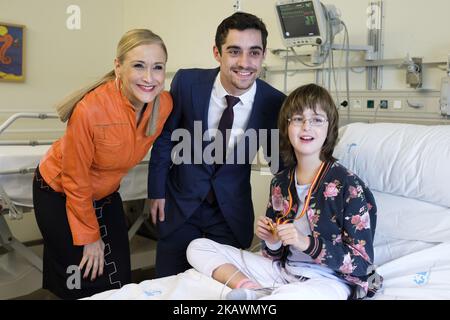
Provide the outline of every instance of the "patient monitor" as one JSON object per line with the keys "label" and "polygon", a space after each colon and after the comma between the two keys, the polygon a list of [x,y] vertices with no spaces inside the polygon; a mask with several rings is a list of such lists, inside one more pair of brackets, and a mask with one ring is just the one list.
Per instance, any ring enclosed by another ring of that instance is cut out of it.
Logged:
{"label": "patient monitor", "polygon": [[282,0],[277,2],[276,8],[282,33],[283,41],[286,47],[292,47],[302,45],[320,45],[326,42],[327,36],[326,10],[319,0]]}

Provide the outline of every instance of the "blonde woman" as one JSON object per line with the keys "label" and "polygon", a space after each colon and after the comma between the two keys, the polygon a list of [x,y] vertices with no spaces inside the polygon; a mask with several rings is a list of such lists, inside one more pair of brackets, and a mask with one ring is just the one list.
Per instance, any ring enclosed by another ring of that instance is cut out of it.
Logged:
{"label": "blonde woman", "polygon": [[130,282],[131,274],[129,244],[121,197],[118,191],[121,180],[129,170],[142,160],[160,133],[172,109],[172,98],[168,92],[163,91],[165,78],[165,66],[167,59],[167,50],[161,38],[149,30],[136,28],[125,33],[119,42],[113,70],[96,83],[73,94],[57,107],[61,120],[68,121],[65,135],[55,142],[41,161],[36,171],[33,186],[34,205],[37,222],[44,239],[44,263],[43,286],[62,299],[76,299],[109,289],[118,288]]}

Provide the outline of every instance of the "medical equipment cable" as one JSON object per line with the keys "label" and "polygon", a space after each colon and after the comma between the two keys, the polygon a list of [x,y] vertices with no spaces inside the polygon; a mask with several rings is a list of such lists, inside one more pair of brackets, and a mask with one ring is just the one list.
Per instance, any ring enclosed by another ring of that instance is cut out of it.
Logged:
{"label": "medical equipment cable", "polygon": [[327,70],[328,76],[327,80],[328,80],[327,88],[331,91],[331,77],[332,71],[335,71],[332,68],[333,51],[331,49],[330,51],[330,56],[328,60],[328,66]]}
{"label": "medical equipment cable", "polygon": [[[340,100],[338,87],[338,83],[336,73],[336,69],[334,63],[334,54],[335,53],[331,52],[331,57],[330,59],[332,67],[331,68],[333,75],[333,80],[335,88],[336,100],[339,104]],[[330,86],[330,90],[331,92],[331,88]]]}
{"label": "medical equipment cable", "polygon": [[[288,188],[289,198],[289,207],[281,216],[277,218],[277,224],[284,224],[290,221],[294,221],[299,219],[304,216],[308,208],[312,193],[321,177],[325,167],[326,162],[322,162],[320,166],[318,171],[315,176],[308,191],[301,213],[292,219],[285,219],[283,222],[281,219],[285,218],[292,209],[293,199],[290,189],[295,174],[295,170],[291,173],[290,180]],[[220,295],[220,299],[222,299],[223,291],[231,279],[239,272],[241,272],[246,275],[250,278],[257,283],[258,282],[249,268],[245,260],[244,254],[244,250],[239,249],[243,266],[242,271],[238,268],[223,285]],[[273,280],[272,286],[268,288],[261,288],[264,289],[269,289],[273,290],[278,277]],[[270,223],[270,227],[274,230],[274,226]],[[251,250],[255,247],[260,244],[256,244]]]}
{"label": "medical equipment cable", "polygon": [[241,272],[240,269],[236,268],[238,269],[229,277],[227,281],[223,284],[222,289],[219,295],[219,299],[222,300],[223,294],[224,289],[225,289],[230,281],[240,272]]}
{"label": "medical equipment cable", "polygon": [[[340,104],[340,100],[338,87],[339,77],[339,72],[336,72],[336,68],[334,62],[334,54],[332,50],[331,55],[333,72],[333,76],[335,88],[336,96],[336,102],[337,100],[339,105]],[[348,32],[344,32],[344,36],[343,40],[342,49],[344,49],[346,43],[348,39]],[[344,55],[345,54],[341,54],[339,62],[339,67],[343,65],[342,59]],[[350,67],[349,66],[349,61],[347,58],[346,63],[346,68]],[[347,45],[347,53],[348,51],[349,45]],[[336,78],[336,74],[338,75]],[[345,50],[341,50],[344,51],[346,51]],[[361,71],[364,72],[364,71],[365,70]]]}
{"label": "medical equipment cable", "polygon": [[285,63],[284,80],[284,93],[287,94],[287,85],[288,69],[288,60],[289,52],[290,51],[286,50]]}
{"label": "medical equipment cable", "polygon": [[[297,215],[294,219],[287,219],[283,221],[281,219],[288,215],[292,208],[293,198],[290,189],[295,174],[295,170],[291,173],[290,180],[288,188],[289,198],[289,208],[281,216],[277,218],[277,224],[284,224],[290,221],[294,221],[299,219],[304,216],[309,205],[312,193],[321,177],[325,167],[326,162],[322,162],[320,166],[318,171],[315,176],[308,191],[301,213]],[[244,250],[239,249],[243,265],[242,270],[238,268],[237,269],[224,284],[219,297],[222,299],[223,291],[231,279],[235,277],[238,272],[241,272],[250,278],[258,284],[256,278],[250,270],[245,260],[244,254]],[[279,278],[283,279],[280,275],[279,277],[274,278],[271,287],[260,288],[263,289],[269,289],[273,290],[275,288],[275,284]],[[274,226],[270,223],[270,227],[274,230]],[[257,244],[250,250],[252,251],[255,247],[261,244]],[[276,261],[272,261],[272,265],[273,263]]]}
{"label": "medical equipment cable", "polygon": [[342,20],[341,23],[343,26],[345,31],[344,44],[345,46],[345,39],[347,43],[346,58],[346,64],[345,68],[346,80],[346,90],[348,106],[347,111],[347,121],[350,122],[350,102],[349,83],[349,54],[350,50],[349,37],[348,29],[346,25]]}
{"label": "medical equipment cable", "polygon": [[[240,249],[239,248],[241,257],[243,263],[243,267],[242,269],[238,268],[237,269],[228,279],[223,285],[221,291],[219,295],[219,299],[222,300],[223,298],[223,293],[229,282],[240,272],[242,273],[254,281],[254,282],[259,283],[256,279],[256,278],[253,274],[249,269],[244,256],[244,250]],[[275,288],[275,284],[277,281],[278,277],[274,279],[271,287],[264,287],[260,289],[268,289],[272,290]],[[249,250],[253,252],[253,248],[257,247],[255,246],[260,246],[260,244],[258,244],[253,247]]]}
{"label": "medical equipment cable", "polygon": [[[290,47],[290,49],[294,54],[294,58],[299,62],[305,66],[307,67],[314,68],[318,65],[312,65],[307,63],[300,58],[297,53],[293,47]],[[322,63],[323,65],[323,62]]]}
{"label": "medical equipment cable", "polygon": [[[331,50],[334,38],[335,37],[331,35],[331,24],[328,13],[327,11],[327,19],[328,23],[326,24],[327,30],[327,36],[326,43],[324,43],[329,45],[327,46],[323,45],[319,46],[317,50],[321,50],[322,47],[325,47],[325,55],[324,55],[322,60],[313,65],[307,63],[300,58],[294,48],[295,47],[290,47],[291,50],[294,54],[294,58],[302,64],[307,67],[314,68],[324,64],[326,60],[327,60]],[[319,56],[323,55],[320,52]],[[298,46],[301,47],[302,45]]]}
{"label": "medical equipment cable", "polygon": [[327,25],[327,42],[329,45],[329,49],[328,47],[330,57],[328,57],[328,67],[327,71],[328,75],[328,84],[327,86],[328,90],[331,90],[331,86],[332,58],[333,55],[332,48],[334,38],[332,34],[331,35],[332,29],[330,15],[329,11],[328,10],[327,11],[325,5],[324,7],[326,15]]}
{"label": "medical equipment cable", "polygon": [[[294,219],[288,219],[281,221],[282,218],[286,217],[289,212],[291,211],[293,199],[290,189],[295,173],[295,171],[291,173],[290,182],[288,187],[289,197],[289,207],[286,211],[281,217],[277,218],[277,224],[284,224],[290,221],[294,221],[299,219],[305,214],[310,202],[311,196],[314,189],[321,176],[326,163],[322,161],[322,163],[312,182],[305,200],[301,213],[297,215]],[[240,254],[243,265],[242,269],[237,269],[224,284],[221,291],[220,295],[220,299],[222,299],[224,289],[227,285],[235,276],[239,272],[241,272],[254,281],[254,282],[259,283],[256,278],[250,270],[245,260],[244,253],[246,252],[240,248]],[[266,289],[275,290],[275,284],[279,278],[280,279],[285,282],[281,274],[274,278],[271,286],[267,287],[259,288],[262,289]],[[261,245],[257,244],[249,250],[252,251],[256,247]],[[274,230],[274,226],[270,223],[272,230]],[[275,262],[277,261],[272,261],[272,266]]]}
{"label": "medical equipment cable", "polygon": [[374,121],[375,124],[377,121],[377,117],[378,113],[379,105],[375,105]]}
{"label": "medical equipment cable", "polygon": [[[223,285],[220,294],[218,298],[222,300],[223,296],[223,292],[224,290],[227,286],[230,281],[235,277],[238,272],[241,272],[257,283],[259,283],[256,279],[256,278],[253,274],[248,267],[247,263],[245,262],[244,251],[245,250],[240,249],[240,253],[242,261],[243,262],[245,271],[240,270],[242,269],[237,268],[237,269],[228,279]],[[269,289],[274,290],[275,288],[275,284],[280,277],[283,280],[281,276],[278,276],[273,279],[272,285],[268,287],[264,287],[263,289]],[[261,247],[261,242],[259,242],[249,249],[250,252],[254,253],[255,248],[260,247]],[[273,264],[276,261],[272,261]]]}

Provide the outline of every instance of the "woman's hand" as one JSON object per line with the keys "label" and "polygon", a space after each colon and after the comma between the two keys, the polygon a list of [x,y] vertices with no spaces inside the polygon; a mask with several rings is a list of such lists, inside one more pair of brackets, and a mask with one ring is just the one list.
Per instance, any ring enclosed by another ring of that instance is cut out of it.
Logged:
{"label": "woman's hand", "polygon": [[309,237],[304,235],[298,231],[295,227],[294,223],[289,223],[285,224],[281,224],[276,226],[278,235],[284,246],[290,245],[296,247],[298,250],[303,251],[309,247],[310,241]]}
{"label": "woman's hand", "polygon": [[104,249],[105,245],[101,238],[100,239],[92,243],[84,245],[83,256],[78,269],[82,270],[84,266],[86,266],[83,278],[85,280],[88,276],[91,271],[91,281],[94,281],[97,277],[97,275],[100,276],[103,274],[104,262]]}
{"label": "woman's hand", "polygon": [[276,225],[270,218],[263,216],[265,217],[259,217],[257,222],[256,235],[261,239],[268,243],[273,244],[279,241],[280,241],[280,239],[277,235],[276,230]]}

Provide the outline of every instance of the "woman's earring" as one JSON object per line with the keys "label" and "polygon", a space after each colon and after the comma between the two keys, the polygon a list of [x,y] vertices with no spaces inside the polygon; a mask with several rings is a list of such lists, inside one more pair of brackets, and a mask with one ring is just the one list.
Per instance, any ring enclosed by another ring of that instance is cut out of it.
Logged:
{"label": "woman's earring", "polygon": [[116,76],[115,80],[115,84],[117,89],[120,90],[120,77]]}

